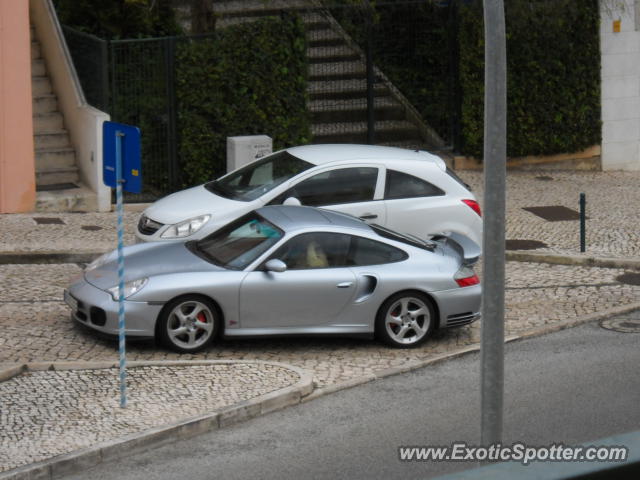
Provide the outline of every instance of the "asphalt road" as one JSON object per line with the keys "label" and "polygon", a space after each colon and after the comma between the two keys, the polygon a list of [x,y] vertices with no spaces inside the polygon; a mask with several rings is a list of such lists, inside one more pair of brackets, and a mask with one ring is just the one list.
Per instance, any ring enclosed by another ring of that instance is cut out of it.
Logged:
{"label": "asphalt road", "polygon": [[[254,478],[269,479],[342,478],[359,479],[426,478],[476,466],[469,463],[401,463],[398,459],[398,445],[447,445],[455,441],[479,444],[479,355],[472,354],[407,374],[392,377],[340,392],[235,426],[96,467],[69,478],[101,480],[112,479],[235,479]],[[640,428],[640,334],[611,332],[594,323],[540,337],[509,344],[506,348],[504,445],[519,441],[538,446],[561,442],[568,446]]]}

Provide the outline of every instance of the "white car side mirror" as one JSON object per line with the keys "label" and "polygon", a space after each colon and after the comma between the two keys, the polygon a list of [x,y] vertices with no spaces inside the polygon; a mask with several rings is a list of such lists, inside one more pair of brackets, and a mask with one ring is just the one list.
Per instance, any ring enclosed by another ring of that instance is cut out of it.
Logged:
{"label": "white car side mirror", "polygon": [[294,197],[288,197],[283,203],[283,205],[297,206],[301,206],[301,201]]}

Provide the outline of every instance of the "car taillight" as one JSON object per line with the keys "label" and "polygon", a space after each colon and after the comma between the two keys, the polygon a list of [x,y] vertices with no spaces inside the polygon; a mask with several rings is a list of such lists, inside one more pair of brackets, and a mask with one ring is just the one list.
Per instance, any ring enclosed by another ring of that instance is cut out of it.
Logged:
{"label": "car taillight", "polygon": [[474,212],[480,216],[482,216],[480,206],[477,201],[469,199],[464,199],[461,201],[471,208]]}
{"label": "car taillight", "polygon": [[479,283],[479,278],[472,268],[466,266],[462,266],[456,273],[454,276],[454,280],[455,280],[459,287],[466,287],[475,285]]}

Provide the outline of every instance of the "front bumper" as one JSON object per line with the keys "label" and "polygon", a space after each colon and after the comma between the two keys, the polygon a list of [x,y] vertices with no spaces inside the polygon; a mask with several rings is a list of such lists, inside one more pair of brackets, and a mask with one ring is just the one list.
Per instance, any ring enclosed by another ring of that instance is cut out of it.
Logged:
{"label": "front bumper", "polygon": [[[118,335],[118,302],[113,300],[110,294],[95,287],[82,279],[69,287],[64,293],[65,302],[71,309],[71,317],[79,323],[107,335]],[[125,300],[125,335],[135,337],[154,337],[156,321],[163,305]]]}

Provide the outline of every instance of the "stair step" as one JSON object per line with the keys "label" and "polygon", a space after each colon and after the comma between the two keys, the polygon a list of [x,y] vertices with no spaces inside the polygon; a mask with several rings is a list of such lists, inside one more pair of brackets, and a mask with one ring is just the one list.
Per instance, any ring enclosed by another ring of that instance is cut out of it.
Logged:
{"label": "stair step", "polygon": [[58,110],[57,99],[56,95],[51,93],[52,94],[44,94],[33,98],[33,115],[39,115],[55,112]]}
{"label": "stair step", "polygon": [[328,47],[312,47],[307,49],[307,57],[310,63],[329,63],[336,62],[360,60],[359,54],[347,46],[341,45],[342,46]]}
{"label": "stair step", "polygon": [[61,129],[64,127],[63,122],[63,115],[59,112],[51,112],[43,114],[37,114],[33,115],[34,131],[36,134],[40,132],[49,132]]}
{"label": "stair step", "polygon": [[[248,12],[242,11],[225,14],[216,20],[216,28],[223,28],[235,25],[259,20],[267,16],[280,16],[281,10],[257,10]],[[308,13],[302,13],[301,18],[307,32],[319,30],[325,30],[329,28],[330,24],[328,20],[320,15]]]}
{"label": "stair step", "polygon": [[[342,122],[340,123],[332,123],[316,124],[312,125],[311,129],[313,137],[313,143],[366,143],[367,135],[367,122]],[[418,130],[412,123],[405,121],[380,121],[375,123],[375,142],[409,141],[414,139],[419,142],[420,136]]]}
{"label": "stair step", "polygon": [[36,185],[40,186],[44,185],[48,185],[68,183],[77,183],[79,180],[78,168],[74,166],[72,167],[36,170]]}
{"label": "stair step", "polygon": [[44,76],[37,77],[32,77],[32,96],[39,96],[52,93],[52,86],[50,81],[48,77]]}
{"label": "stair step", "polygon": [[32,62],[31,73],[32,77],[39,77],[46,76],[46,68],[44,60],[40,58],[41,59],[33,59]]}
{"label": "stair step", "polygon": [[41,212],[93,212],[97,211],[97,195],[85,186],[80,185],[79,188],[51,191],[38,191],[36,194],[36,211]]}
{"label": "stair step", "polygon": [[307,40],[309,47],[336,46],[344,46],[345,40],[341,35],[334,31],[330,29],[323,30],[307,31]]}
{"label": "stair step", "polygon": [[218,1],[214,2],[214,12],[218,15],[227,17],[234,16],[239,16],[243,17],[250,16],[255,16],[278,15],[282,9],[287,10],[298,8],[313,7],[313,2],[306,0],[273,0],[266,2],[261,0],[247,1],[236,0],[234,1]]}
{"label": "stair step", "polygon": [[[367,102],[366,98],[356,98],[358,99],[326,100],[317,100],[308,102],[308,108],[312,113],[313,123],[319,123],[342,122],[355,122],[367,120]],[[391,97],[374,97],[374,117],[376,121],[383,120],[405,120],[405,112],[403,107]]]}
{"label": "stair step", "polygon": [[40,43],[36,41],[32,41],[31,44],[31,59],[33,60],[41,58],[41,52]]}
{"label": "stair step", "polygon": [[[366,98],[367,92],[367,83],[365,79],[354,79],[350,80],[318,81],[308,82],[307,92],[311,100],[328,100],[349,99]],[[388,94],[388,88],[382,83],[374,83],[374,95],[378,96]]]}
{"label": "stair step", "polygon": [[351,62],[335,62],[315,64],[309,65],[309,80],[343,80],[364,78],[366,75],[366,67],[363,61],[353,61]]}
{"label": "stair step", "polygon": [[37,132],[34,136],[35,149],[63,148],[67,148],[71,147],[67,130],[60,130],[45,132]]}
{"label": "stair step", "polygon": [[72,148],[50,148],[48,149],[39,149],[35,150],[35,158],[36,170],[67,168],[75,166],[75,150]]}
{"label": "stair step", "polygon": [[306,20],[303,14],[302,18],[306,31],[311,34],[315,31],[321,30],[325,30],[329,29],[331,25],[330,22],[322,17],[318,16],[318,18],[314,20]]}
{"label": "stair step", "polygon": [[223,17],[216,20],[216,28],[224,28],[241,24],[250,22],[254,22],[260,19],[262,17],[243,17],[235,16],[233,17]]}

